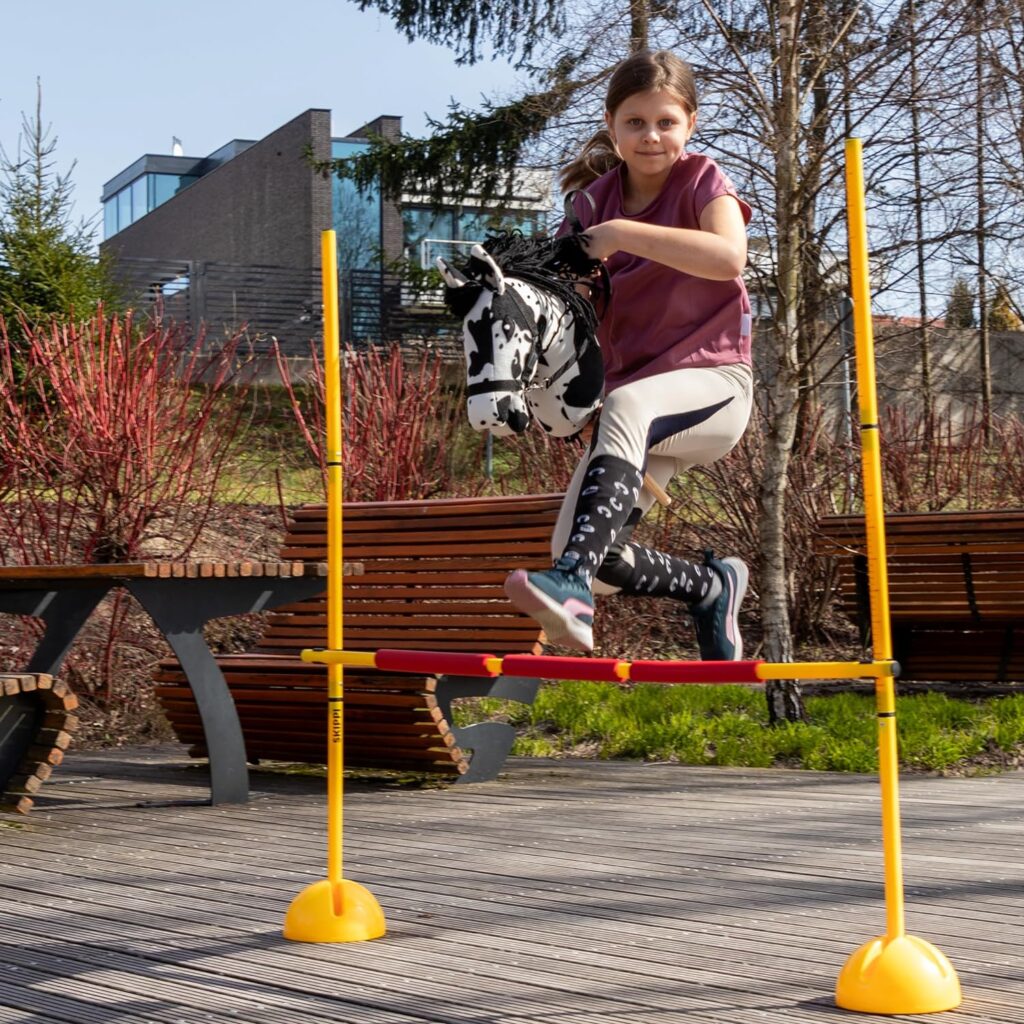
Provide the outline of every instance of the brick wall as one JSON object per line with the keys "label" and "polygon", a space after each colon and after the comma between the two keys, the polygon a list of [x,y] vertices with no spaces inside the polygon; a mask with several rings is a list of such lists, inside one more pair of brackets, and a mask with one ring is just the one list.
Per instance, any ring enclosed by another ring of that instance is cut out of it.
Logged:
{"label": "brick wall", "polygon": [[319,267],[319,232],[331,228],[331,181],[314,173],[304,153],[311,145],[315,159],[330,159],[330,111],[311,108],[204,177],[103,244],[103,252],[143,258],[220,261],[236,264],[283,266],[300,269]]}

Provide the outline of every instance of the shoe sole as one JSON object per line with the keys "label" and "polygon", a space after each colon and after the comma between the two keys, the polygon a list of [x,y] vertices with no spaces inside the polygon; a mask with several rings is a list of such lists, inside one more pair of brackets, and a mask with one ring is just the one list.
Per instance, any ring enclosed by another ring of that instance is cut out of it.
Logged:
{"label": "shoe sole", "polygon": [[[749,569],[742,560],[730,557],[722,560],[722,564],[730,567],[735,575],[736,585],[731,591],[729,606],[727,610],[726,629],[726,636],[734,642],[734,657],[730,660],[741,661],[743,657],[743,642],[738,622],[738,611],[746,592],[749,579]],[[730,630],[734,633],[734,637],[729,637]]]}
{"label": "shoe sole", "polygon": [[593,627],[579,621],[576,617],[565,611],[564,607],[530,584],[526,570],[517,570],[507,577],[504,586],[505,593],[516,608],[531,617],[541,625],[549,642],[560,644],[586,652],[593,651]]}

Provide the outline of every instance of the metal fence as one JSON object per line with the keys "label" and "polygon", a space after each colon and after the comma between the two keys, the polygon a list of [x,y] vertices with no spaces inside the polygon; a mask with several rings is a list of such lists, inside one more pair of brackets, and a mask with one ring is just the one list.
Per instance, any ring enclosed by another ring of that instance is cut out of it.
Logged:
{"label": "metal fence", "polygon": [[[276,341],[286,356],[308,356],[311,344],[319,344],[321,333],[321,285],[319,271],[207,261],[122,258],[115,264],[114,273],[125,302],[149,312],[159,309],[163,316],[175,320],[195,334],[202,330],[212,340],[244,329],[259,350]],[[410,344],[451,345],[460,337],[460,328],[437,301],[437,295],[419,296],[400,276],[375,270],[354,270],[340,274],[341,340],[355,346],[394,341]]]}

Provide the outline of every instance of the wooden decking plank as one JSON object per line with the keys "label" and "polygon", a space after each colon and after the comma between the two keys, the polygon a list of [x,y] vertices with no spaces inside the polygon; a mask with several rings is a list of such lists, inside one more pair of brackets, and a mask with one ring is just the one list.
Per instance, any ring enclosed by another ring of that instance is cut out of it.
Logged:
{"label": "wooden decking plank", "polygon": [[[657,896],[661,898],[669,897],[670,898],[675,898],[678,904],[678,896],[671,893],[645,894],[634,886],[633,891],[640,895],[645,897],[648,895]],[[715,898],[721,900],[721,895]],[[726,893],[726,899],[728,898]]]}
{"label": "wooden decking plank", "polygon": [[[517,760],[500,782],[462,789],[410,791],[354,786],[348,790],[346,847],[348,872],[378,896],[390,920],[383,942],[329,946],[284,943],[276,937],[293,894],[323,873],[323,780],[253,775],[255,798],[247,807],[134,807],[136,800],[203,793],[203,773],[131,761],[131,752],[69,757],[69,799],[41,806],[21,829],[0,829],[14,912],[11,931],[27,940],[43,931],[63,955],[76,959],[80,950],[60,950],[61,943],[117,952],[116,974],[143,978],[155,959],[199,987],[225,978],[268,987],[268,1015],[315,992],[332,1001],[337,1021],[376,1020],[353,1012],[392,1013],[396,1021],[508,1024],[827,1022],[835,1017],[830,988],[845,954],[883,927],[877,782],[840,776],[616,764],[541,765]],[[993,780],[908,779],[904,789],[909,925],[951,955],[969,994],[965,1008],[943,1016],[943,1024],[1024,1023],[1017,921],[1024,906],[1018,780],[1003,776]],[[228,1015],[215,990],[209,994],[210,1013]],[[309,1004],[310,1020],[322,1015],[321,1004]],[[240,879],[246,884],[246,902],[236,899]]]}
{"label": "wooden decking plank", "polygon": [[[337,1024],[341,1001],[305,988],[293,995],[284,989],[261,986],[246,978],[227,979],[214,972],[204,979],[202,965],[192,965],[198,978],[183,978],[178,957],[167,950],[163,957],[147,955],[148,973],[145,993],[167,1008],[167,1014],[157,1019],[187,1020],[189,1011],[202,1012],[202,1020],[243,1021],[249,1024],[295,1024]],[[132,975],[138,966],[138,958],[110,949],[108,937],[103,944],[62,941],[58,938],[39,939],[25,950],[12,934],[0,935],[0,957],[6,965],[16,965],[16,970],[35,969],[46,982],[46,974],[75,980],[87,975],[94,982],[101,973],[105,985],[115,992],[138,992],[138,979]],[[424,1018],[375,1011],[369,1006],[350,1004],[365,1024],[407,1024]],[[206,984],[216,975],[221,983],[215,987]],[[25,939],[31,943],[31,933],[25,933]]]}

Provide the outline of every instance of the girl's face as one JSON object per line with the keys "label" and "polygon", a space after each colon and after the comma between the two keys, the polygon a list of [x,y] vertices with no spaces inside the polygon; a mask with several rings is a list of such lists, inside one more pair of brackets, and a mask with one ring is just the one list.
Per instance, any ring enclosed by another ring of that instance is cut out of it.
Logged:
{"label": "girl's face", "polygon": [[619,153],[626,165],[629,177],[637,184],[647,187],[659,187],[667,177],[672,166],[684,152],[686,143],[694,130],[697,115],[689,113],[674,94],[665,90],[637,92],[622,102],[613,113],[605,111],[605,120]]}

